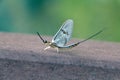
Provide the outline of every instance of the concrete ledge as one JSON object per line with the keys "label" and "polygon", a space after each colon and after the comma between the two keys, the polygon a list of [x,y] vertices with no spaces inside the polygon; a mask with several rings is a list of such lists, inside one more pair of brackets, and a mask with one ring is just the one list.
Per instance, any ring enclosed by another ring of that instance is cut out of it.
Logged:
{"label": "concrete ledge", "polygon": [[[37,70],[39,66],[40,71],[43,68],[49,66],[48,71],[50,67],[52,68],[59,68],[59,70],[58,71],[59,73],[54,73],[54,75],[58,75],[60,73],[60,69],[62,70],[67,69],[67,70],[70,69],[70,72],[75,70],[76,71],[74,77],[72,78],[67,78],[65,79],[65,76],[62,75],[58,80],[78,80],[81,78],[82,80],[92,80],[96,79],[101,80],[114,80],[120,79],[120,43],[105,42],[97,41],[93,41],[91,40],[84,43],[76,47],[71,50],[67,51],[63,51],[59,53],[57,53],[57,51],[53,49],[51,49],[44,51],[45,45],[42,43],[37,35],[18,34],[16,33],[2,33],[1,31],[0,36],[0,64],[2,65],[1,69],[7,68],[5,63],[9,64],[10,67],[13,67],[13,64],[19,65],[18,64],[24,65],[20,69],[24,71],[28,65],[33,69],[33,68],[34,67],[29,64],[37,65],[36,68]],[[83,71],[79,72],[82,68],[88,70],[84,77],[84,78],[86,77],[88,73],[93,76],[89,78],[84,79],[80,77],[80,74],[78,76],[78,74],[79,73],[83,73],[81,72]],[[28,78],[24,78],[24,79],[19,76],[21,78],[17,80],[39,80],[40,78],[36,77],[32,79],[29,79],[30,75],[29,74]],[[108,73],[106,78],[104,75],[106,74],[104,74],[97,72],[97,70],[105,73]],[[77,39],[72,39],[70,43],[72,43],[78,41]],[[56,80],[56,79],[54,76],[48,79],[49,80]],[[49,40],[51,40],[51,37],[43,37]],[[47,80],[44,73],[44,78],[41,80]],[[100,79],[99,77],[93,78],[98,75],[99,75],[101,74],[101,75]],[[94,70],[92,74],[91,73],[89,70],[90,69]],[[38,74],[33,71],[31,74],[33,73],[37,75]],[[6,78],[4,79],[0,79],[3,80],[10,80]],[[9,79],[14,80],[15,80],[17,79],[12,78]],[[74,78],[77,74],[77,78],[74,79]],[[94,76],[93,73],[94,73],[94,72],[96,73]],[[41,69],[40,69],[39,65],[40,67],[41,65]],[[58,66],[62,66],[62,68],[60,67]],[[55,72],[57,72],[56,71],[52,71]],[[107,71],[107,72],[103,72],[105,71]],[[1,71],[0,75],[2,73]],[[71,75],[69,77],[73,75],[71,74]],[[110,76],[112,75],[113,77]]]}
{"label": "concrete ledge", "polygon": [[[88,41],[76,47],[71,50],[65,51],[63,51],[59,53],[57,53],[57,51],[53,49],[51,49],[44,51],[45,45],[42,43],[37,35],[30,35],[20,34],[4,33],[0,33],[0,58],[3,59],[20,60],[30,61],[35,62],[49,63],[64,64],[80,65],[84,65],[91,66],[107,68],[111,68],[115,69],[116,68],[120,69],[120,43],[100,42],[102,41]],[[73,42],[77,42],[79,40],[75,40],[75,39],[71,41]],[[44,37],[47,38],[49,40],[51,40],[51,37]]]}

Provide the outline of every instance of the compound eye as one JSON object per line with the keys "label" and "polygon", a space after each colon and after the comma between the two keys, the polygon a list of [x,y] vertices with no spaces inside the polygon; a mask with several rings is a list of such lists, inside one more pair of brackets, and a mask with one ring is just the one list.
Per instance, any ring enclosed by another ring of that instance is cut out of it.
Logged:
{"label": "compound eye", "polygon": [[44,42],[45,43],[47,43],[46,39]]}

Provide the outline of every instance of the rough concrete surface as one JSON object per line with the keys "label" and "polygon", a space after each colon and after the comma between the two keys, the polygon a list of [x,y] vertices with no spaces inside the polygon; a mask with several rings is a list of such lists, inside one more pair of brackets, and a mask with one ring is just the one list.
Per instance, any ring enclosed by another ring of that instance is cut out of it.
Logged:
{"label": "rough concrete surface", "polygon": [[[1,31],[0,36],[0,80],[119,80],[120,78],[120,43],[107,42],[88,40],[90,41],[85,42],[74,48],[72,50],[60,51],[60,53],[57,53],[57,51],[53,49],[51,49],[44,51],[45,46],[41,41],[37,35],[20,34],[16,33],[2,33]],[[73,43],[78,41],[80,40],[74,39],[73,39],[68,43]],[[43,37],[46,39],[51,41],[51,37]]]}

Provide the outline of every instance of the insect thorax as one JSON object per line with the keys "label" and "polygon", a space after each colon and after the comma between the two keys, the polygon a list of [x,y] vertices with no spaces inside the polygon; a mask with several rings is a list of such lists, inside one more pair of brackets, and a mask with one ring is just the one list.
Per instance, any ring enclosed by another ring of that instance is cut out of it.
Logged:
{"label": "insect thorax", "polygon": [[49,45],[50,46],[53,48],[54,48],[58,47],[56,43],[54,43],[50,42]]}
{"label": "insect thorax", "polygon": [[46,45],[51,47],[54,48],[58,47],[56,43],[48,42],[48,40],[46,44],[45,42]]}

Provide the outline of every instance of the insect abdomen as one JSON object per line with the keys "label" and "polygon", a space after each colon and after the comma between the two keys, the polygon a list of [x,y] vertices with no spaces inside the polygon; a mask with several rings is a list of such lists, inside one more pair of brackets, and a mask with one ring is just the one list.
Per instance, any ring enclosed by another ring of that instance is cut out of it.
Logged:
{"label": "insect abdomen", "polygon": [[57,48],[61,49],[67,49],[75,47],[75,46],[79,45],[79,42],[68,46],[60,47]]}
{"label": "insect abdomen", "polygon": [[78,43],[80,42],[76,43],[67,47],[72,48],[80,44]]}

